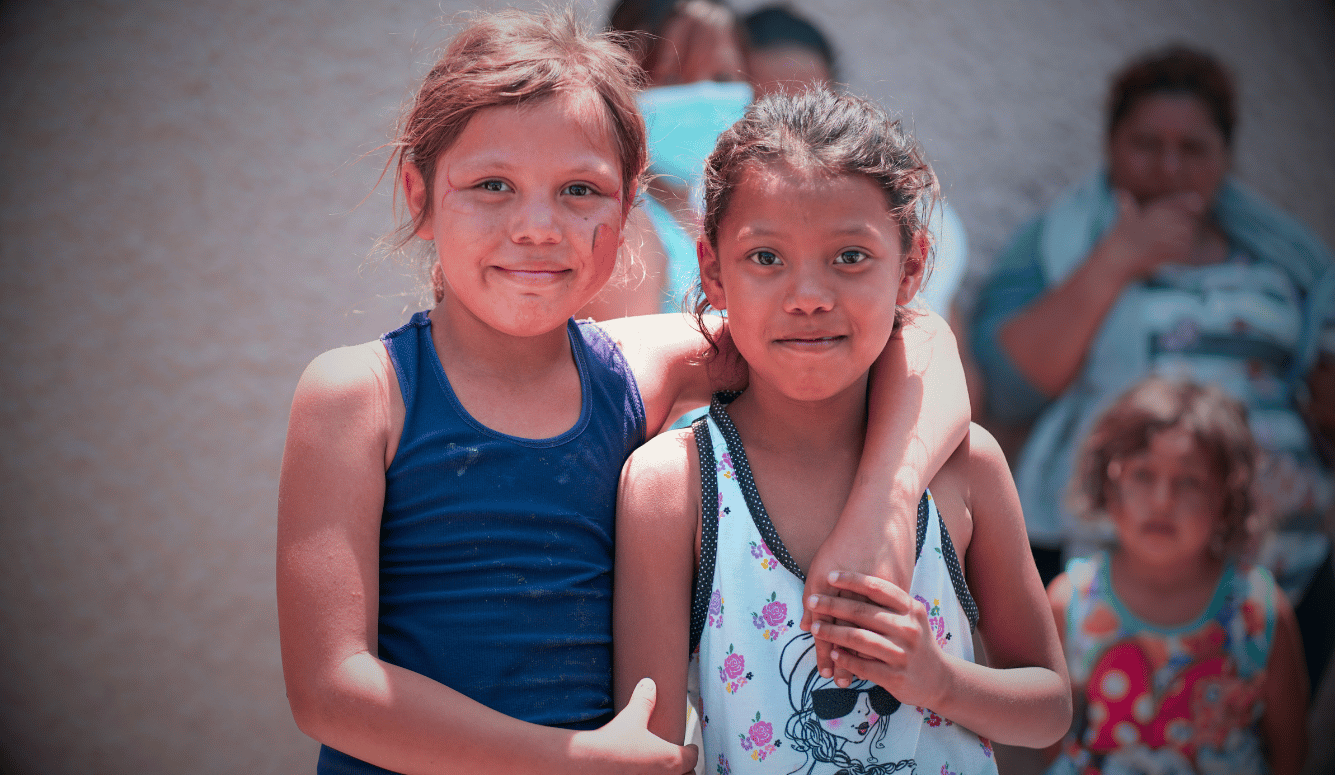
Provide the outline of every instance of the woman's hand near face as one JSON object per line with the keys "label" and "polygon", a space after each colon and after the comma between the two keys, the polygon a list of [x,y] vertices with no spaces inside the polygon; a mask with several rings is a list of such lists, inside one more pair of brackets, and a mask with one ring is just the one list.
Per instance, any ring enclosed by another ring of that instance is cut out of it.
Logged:
{"label": "woman's hand near face", "polygon": [[1149,276],[1162,264],[1191,263],[1199,240],[1206,204],[1195,192],[1179,192],[1163,196],[1142,206],[1131,194],[1117,190],[1118,220],[1103,240],[1102,250],[1095,250],[1090,259],[1105,261],[1115,276],[1122,279],[1122,285]]}

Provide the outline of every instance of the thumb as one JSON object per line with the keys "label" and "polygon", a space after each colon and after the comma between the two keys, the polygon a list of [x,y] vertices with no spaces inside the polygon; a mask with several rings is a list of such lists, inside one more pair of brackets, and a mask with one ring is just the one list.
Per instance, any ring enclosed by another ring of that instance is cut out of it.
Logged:
{"label": "thumb", "polygon": [[622,714],[629,721],[641,728],[647,728],[649,720],[653,712],[656,702],[656,684],[651,678],[645,677],[638,682]]}

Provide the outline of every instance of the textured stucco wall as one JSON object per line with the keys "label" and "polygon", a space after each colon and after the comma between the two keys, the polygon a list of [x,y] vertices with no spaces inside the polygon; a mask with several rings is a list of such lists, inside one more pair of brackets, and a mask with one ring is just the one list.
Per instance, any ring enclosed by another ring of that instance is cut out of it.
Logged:
{"label": "textured stucco wall", "polygon": [[[457,2],[42,2],[9,0],[0,6],[0,531],[0,772],[277,773],[312,771],[315,746],[293,725],[283,696],[272,579],[276,482],[291,391],[302,368],[318,351],[371,338],[401,321],[413,280],[399,268],[365,263],[374,239],[391,223],[386,190],[368,196],[384,157],[360,158],[386,139],[395,109],[443,33],[435,19],[466,6]],[[1236,164],[1243,178],[1335,242],[1335,12],[1329,2],[1176,0],[1111,3],[912,0],[797,0],[834,35],[853,87],[907,114],[934,159],[970,235],[974,264],[982,266],[1016,226],[1099,160],[1101,106],[1108,73],[1130,53],[1172,38],[1215,48],[1239,70],[1243,101]]]}

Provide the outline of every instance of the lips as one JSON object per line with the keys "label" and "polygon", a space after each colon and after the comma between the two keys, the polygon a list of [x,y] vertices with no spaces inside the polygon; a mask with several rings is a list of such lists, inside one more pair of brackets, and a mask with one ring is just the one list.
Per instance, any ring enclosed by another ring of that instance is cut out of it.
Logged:
{"label": "lips", "polygon": [[813,333],[809,334],[803,333],[776,339],[774,341],[779,344],[801,347],[819,348],[832,345],[846,340],[848,336],[829,333]]}
{"label": "lips", "polygon": [[495,269],[512,280],[521,284],[532,285],[546,285],[565,276],[571,270],[563,267],[527,267],[495,267]]}
{"label": "lips", "polygon": [[855,727],[856,731],[861,735],[866,735],[870,728],[870,724],[865,721]]}

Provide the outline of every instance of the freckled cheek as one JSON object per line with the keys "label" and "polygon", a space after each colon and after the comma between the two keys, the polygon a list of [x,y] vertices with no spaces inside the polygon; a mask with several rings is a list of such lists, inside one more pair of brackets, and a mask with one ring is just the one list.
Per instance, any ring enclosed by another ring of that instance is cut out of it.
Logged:
{"label": "freckled cheek", "polygon": [[831,730],[835,730],[839,729],[842,725],[842,719],[831,719],[826,722],[827,728]]}
{"label": "freckled cheek", "polygon": [[867,720],[870,725],[874,725],[880,720],[880,716],[874,712],[869,715]]}

